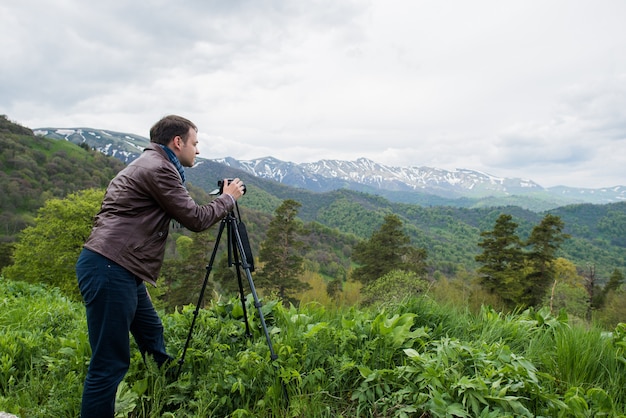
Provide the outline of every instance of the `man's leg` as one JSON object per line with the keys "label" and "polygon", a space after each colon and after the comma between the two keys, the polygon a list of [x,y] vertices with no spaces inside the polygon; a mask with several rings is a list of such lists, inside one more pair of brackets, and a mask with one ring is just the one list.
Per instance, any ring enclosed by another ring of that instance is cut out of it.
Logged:
{"label": "man's leg", "polygon": [[156,363],[160,366],[173,359],[167,354],[164,339],[162,322],[157,313],[148,294],[145,284],[141,281],[136,287],[137,307],[134,319],[130,326],[130,330],[133,335],[144,358],[146,354],[152,356]]}
{"label": "man's leg", "polygon": [[77,263],[76,269],[80,291],[85,302],[90,343],[92,351],[92,355],[86,379],[84,383],[81,418],[105,417],[109,418],[114,416],[115,399],[117,388],[128,370],[130,361],[129,330],[137,304],[135,289],[137,284],[133,275],[124,268],[97,254],[88,250],[83,250]]}

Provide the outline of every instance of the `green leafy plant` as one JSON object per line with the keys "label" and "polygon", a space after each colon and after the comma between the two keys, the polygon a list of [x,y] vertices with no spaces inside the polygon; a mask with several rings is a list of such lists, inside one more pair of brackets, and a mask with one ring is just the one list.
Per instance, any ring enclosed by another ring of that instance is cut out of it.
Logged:
{"label": "green leafy plant", "polygon": [[[171,372],[179,363],[160,369],[149,357],[144,360],[134,346],[130,369],[118,390],[117,416],[138,418],[169,417],[408,417],[489,417],[552,416],[557,417],[624,416],[626,395],[625,326],[621,323],[612,334],[568,324],[564,315],[554,316],[543,310],[504,315],[485,306],[480,315],[450,310],[421,297],[382,309],[328,308],[316,303],[287,307],[274,299],[262,304],[277,358],[272,360],[251,297],[245,300],[252,337],[247,336],[239,299],[224,299],[199,310],[196,327],[179,379],[171,380]],[[82,386],[90,355],[82,304],[67,298],[54,288],[0,279],[0,410],[28,417],[78,416]],[[169,351],[176,356],[182,350],[195,308],[187,305],[163,317]]]}

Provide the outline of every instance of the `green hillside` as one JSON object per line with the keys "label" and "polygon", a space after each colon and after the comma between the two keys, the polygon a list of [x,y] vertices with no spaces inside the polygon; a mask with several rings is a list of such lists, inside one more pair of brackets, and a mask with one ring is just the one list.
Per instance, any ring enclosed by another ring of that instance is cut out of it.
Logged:
{"label": "green hillside", "polygon": [[458,268],[473,269],[477,266],[474,257],[479,251],[480,232],[491,229],[499,215],[503,213],[510,214],[519,225],[519,235],[526,239],[531,230],[548,213],[562,217],[565,224],[565,232],[572,237],[563,244],[559,255],[570,260],[582,269],[589,265],[596,265],[597,273],[606,279],[615,268],[625,270],[626,202],[601,205],[589,204],[570,205],[539,212],[515,206],[495,206],[475,208],[464,208],[456,206],[426,206],[392,202],[380,196],[347,190],[319,193],[288,187],[276,182],[264,180],[214,162],[207,161],[189,172],[190,181],[206,190],[215,189],[216,181],[223,177],[241,177],[248,186],[248,192],[241,203],[247,207],[269,213],[285,199],[293,199],[303,204],[298,215],[305,221],[320,223],[344,233],[363,239],[368,237],[381,225],[386,214],[394,213],[401,217],[415,245],[427,249],[431,271],[439,271],[451,276]]}
{"label": "green hillside", "polygon": [[105,156],[98,152],[83,148],[66,141],[59,141],[35,136],[31,130],[13,123],[0,114],[0,226],[0,266],[6,265],[10,243],[14,241],[19,231],[32,223],[33,216],[46,200],[56,197],[63,197],[74,191],[90,188],[104,188],[110,180],[124,165],[119,161]]}
{"label": "green hillside", "polygon": [[[5,117],[0,117],[0,213],[4,216],[2,224],[6,227],[0,234],[5,236],[13,233],[20,227],[19,216],[31,214],[42,205],[45,200],[54,197],[62,197],[76,190],[105,187],[113,176],[124,166],[121,162],[104,156],[100,153],[86,149],[65,141],[58,141],[36,136],[28,129],[9,123]],[[7,222],[6,216],[18,215]]]}
{"label": "green hillside", "polygon": [[[325,193],[316,193],[261,179],[211,161],[205,162],[187,172],[192,191],[209,192],[216,188],[218,179],[229,177],[240,177],[246,182],[248,191],[241,201],[254,247],[263,239],[265,227],[274,209],[285,199],[292,199],[302,203],[298,216],[305,222],[313,222],[327,228],[320,238],[308,243],[319,253],[318,245],[337,254],[343,253],[336,248],[331,250],[328,243],[336,242],[336,238],[328,239],[326,234],[340,236],[341,247],[368,237],[381,225],[386,214],[395,213],[401,218],[414,245],[427,249],[431,273],[438,271],[452,276],[459,268],[473,270],[476,266],[474,258],[477,253],[480,232],[491,229],[498,216],[503,213],[511,214],[519,226],[519,233],[523,239],[547,212],[562,217],[565,224],[565,232],[572,236],[562,246],[560,255],[570,260],[582,269],[589,265],[594,265],[603,282],[614,269],[626,270],[626,259],[624,252],[626,245],[626,203],[600,205],[588,204],[565,206],[543,212],[536,212],[515,206],[468,208],[448,206],[426,206],[404,203],[395,203],[380,196],[359,192],[341,190]],[[65,141],[53,140],[34,136],[31,130],[12,123],[4,117],[0,119],[0,216],[2,227],[0,237],[5,246],[0,266],[8,262],[6,244],[12,242],[19,231],[30,223],[37,209],[50,197],[62,197],[71,192],[92,187],[104,187],[123,165],[115,159]],[[343,259],[342,264],[349,265],[349,259]]]}

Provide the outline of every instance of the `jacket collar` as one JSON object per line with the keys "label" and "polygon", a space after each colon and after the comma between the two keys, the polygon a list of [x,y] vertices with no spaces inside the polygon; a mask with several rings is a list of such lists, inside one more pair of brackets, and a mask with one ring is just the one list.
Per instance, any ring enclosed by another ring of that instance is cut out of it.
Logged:
{"label": "jacket collar", "polygon": [[164,151],[165,154],[169,160],[176,168],[180,175],[182,182],[184,186],[186,180],[184,168],[172,150],[166,146],[159,144],[153,143],[145,149],[153,149],[158,150],[159,148]]}

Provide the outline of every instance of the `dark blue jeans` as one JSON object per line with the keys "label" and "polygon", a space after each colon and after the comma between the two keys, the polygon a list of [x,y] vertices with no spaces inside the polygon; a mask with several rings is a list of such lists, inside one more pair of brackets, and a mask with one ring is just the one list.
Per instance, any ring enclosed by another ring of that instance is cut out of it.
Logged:
{"label": "dark blue jeans", "polygon": [[76,264],[76,271],[79,288],[85,302],[89,337],[92,354],[83,390],[81,418],[105,417],[109,418],[114,416],[115,401],[117,388],[127,372],[130,364],[130,342],[129,331],[133,336],[143,356],[152,355],[157,364],[161,365],[170,360],[165,348],[162,323],[155,310],[147,292],[144,282],[121,266],[90,250],[83,249]]}

